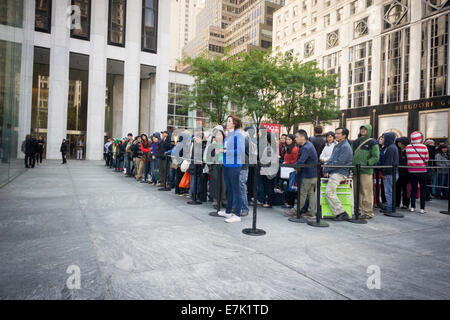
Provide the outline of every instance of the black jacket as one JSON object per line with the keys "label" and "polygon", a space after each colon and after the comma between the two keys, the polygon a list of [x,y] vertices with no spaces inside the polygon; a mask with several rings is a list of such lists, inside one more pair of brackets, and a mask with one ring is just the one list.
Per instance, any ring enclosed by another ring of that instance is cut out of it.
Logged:
{"label": "black jacket", "polygon": [[[384,140],[385,150],[382,166],[398,165],[399,163],[399,156],[398,147],[394,144],[395,138],[395,134],[391,132],[389,132],[384,134]],[[392,174],[392,169],[386,168],[381,170],[383,177],[387,175]]]}
{"label": "black jacket", "polygon": [[324,137],[320,135],[318,136],[314,136],[310,137],[310,142],[312,143],[316,150],[318,157],[321,154],[325,146],[326,142]]}
{"label": "black jacket", "polygon": [[157,158],[163,160],[167,159],[166,158],[165,152],[167,152],[172,148],[171,137],[169,134],[166,139],[167,140],[159,140],[161,141],[157,152]]}
{"label": "black jacket", "polygon": [[60,152],[65,153],[67,153],[67,145],[66,143],[62,143],[60,148]]}
{"label": "black jacket", "polygon": [[32,138],[27,139],[25,143],[25,154],[28,155],[34,155],[37,151],[38,153],[38,146],[37,141],[35,138],[31,137]]}

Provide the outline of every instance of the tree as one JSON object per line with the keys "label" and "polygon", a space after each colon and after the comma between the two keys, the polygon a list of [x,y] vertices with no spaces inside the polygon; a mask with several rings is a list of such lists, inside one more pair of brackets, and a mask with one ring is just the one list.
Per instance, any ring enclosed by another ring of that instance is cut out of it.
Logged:
{"label": "tree", "polygon": [[186,57],[182,62],[191,66],[189,73],[195,80],[194,85],[183,95],[181,103],[183,107],[192,110],[200,110],[209,118],[212,123],[217,125],[225,123],[225,118],[230,112],[230,93],[232,82],[230,78],[231,71],[230,67],[230,63],[218,56],[212,59],[208,59],[203,54],[194,58]]}
{"label": "tree", "polygon": [[317,124],[321,121],[326,121],[337,118],[339,108],[335,105],[336,96],[333,91],[336,89],[336,75],[328,74],[319,68],[316,62],[301,63],[297,58],[287,54],[279,54],[273,58],[277,66],[277,91],[279,94],[275,107],[271,109],[271,118],[276,120],[281,124],[286,127],[289,134],[294,125],[303,122],[311,122]]}
{"label": "tree", "polygon": [[253,50],[249,53],[245,52],[230,60],[232,72],[233,85],[230,94],[233,103],[242,109],[243,114],[251,118],[257,129],[259,129],[262,120],[273,113],[274,103],[278,93],[278,84],[277,67],[273,58],[270,50],[261,51],[259,50]]}

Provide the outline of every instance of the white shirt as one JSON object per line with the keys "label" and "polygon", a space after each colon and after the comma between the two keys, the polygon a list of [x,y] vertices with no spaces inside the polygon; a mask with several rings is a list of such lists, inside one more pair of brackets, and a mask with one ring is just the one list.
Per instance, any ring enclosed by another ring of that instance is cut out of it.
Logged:
{"label": "white shirt", "polygon": [[331,155],[336,144],[336,142],[334,142],[330,144],[326,143],[326,144],[320,156],[320,160],[324,161],[324,162],[328,161],[331,156]]}

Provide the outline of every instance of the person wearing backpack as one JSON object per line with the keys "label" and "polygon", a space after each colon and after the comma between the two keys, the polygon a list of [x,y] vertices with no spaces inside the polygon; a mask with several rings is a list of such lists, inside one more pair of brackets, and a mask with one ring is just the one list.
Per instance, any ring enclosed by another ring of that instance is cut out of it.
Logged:
{"label": "person wearing backpack", "polygon": [[407,163],[409,168],[408,169],[411,185],[411,206],[410,211],[414,213],[416,205],[416,197],[418,190],[418,185],[420,185],[420,213],[422,214],[426,213],[425,209],[425,205],[427,189],[427,162],[429,159],[429,155],[428,148],[422,143],[423,139],[422,133],[416,131],[411,134],[411,143],[406,147]]}

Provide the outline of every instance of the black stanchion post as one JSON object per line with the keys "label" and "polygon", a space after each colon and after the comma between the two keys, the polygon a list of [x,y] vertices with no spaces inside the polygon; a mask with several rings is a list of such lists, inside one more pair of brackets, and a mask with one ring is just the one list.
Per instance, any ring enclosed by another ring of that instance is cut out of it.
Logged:
{"label": "black stanchion post", "polygon": [[223,217],[218,214],[218,213],[221,209],[222,193],[222,166],[219,164],[214,164],[215,167],[217,172],[217,178],[216,197],[218,205],[217,210],[218,211],[210,212],[209,214],[210,216],[217,217]]}
{"label": "black stanchion post", "polygon": [[448,206],[447,211],[440,211],[440,213],[448,215],[450,214],[450,181],[450,167],[449,163],[447,163],[448,167],[447,168],[447,188]]}
{"label": "black stanchion post", "polygon": [[257,222],[257,199],[258,185],[259,171],[260,167],[258,162],[255,166],[254,180],[254,184],[253,188],[254,192],[253,211],[253,213],[252,228],[246,228],[242,230],[243,233],[247,235],[257,236],[261,236],[266,234],[266,231],[259,229],[256,228]]}
{"label": "black stanchion post", "polygon": [[301,172],[301,168],[296,168],[297,174],[297,208],[296,217],[290,217],[288,220],[295,223],[305,223],[309,222],[305,218],[301,217],[301,209],[303,208],[300,208],[300,192]]}
{"label": "black stanchion post", "polygon": [[329,227],[329,224],[321,220],[321,206],[320,202],[321,196],[321,177],[320,173],[321,169],[321,165],[319,163],[317,166],[317,174],[316,195],[316,221],[307,221],[308,225],[315,227]]}
{"label": "black stanchion post", "polygon": [[392,168],[392,212],[385,213],[384,215],[391,217],[402,218],[404,217],[404,215],[398,212],[396,212],[396,181],[397,169],[397,165],[393,165]]}
{"label": "black stanchion post", "polygon": [[170,185],[168,188],[168,182],[170,179],[170,170],[169,161],[169,157],[168,155],[166,156],[165,167],[166,167],[164,181],[164,187],[158,189],[158,191],[171,191]]}
{"label": "black stanchion post", "polygon": [[193,190],[194,196],[193,200],[187,202],[187,204],[192,205],[200,205],[203,203],[197,199],[197,183],[198,169],[198,165],[196,164],[194,164],[194,186]]}
{"label": "black stanchion post", "polygon": [[[352,217],[352,219],[347,220],[352,223],[362,224],[366,224],[368,220],[362,219],[360,219],[360,215],[359,208],[360,198],[359,194],[361,181],[360,182],[361,169],[361,165],[357,163],[356,168],[356,191],[354,191],[355,196],[354,213],[354,217]],[[353,187],[355,187],[354,183],[353,182]]]}

